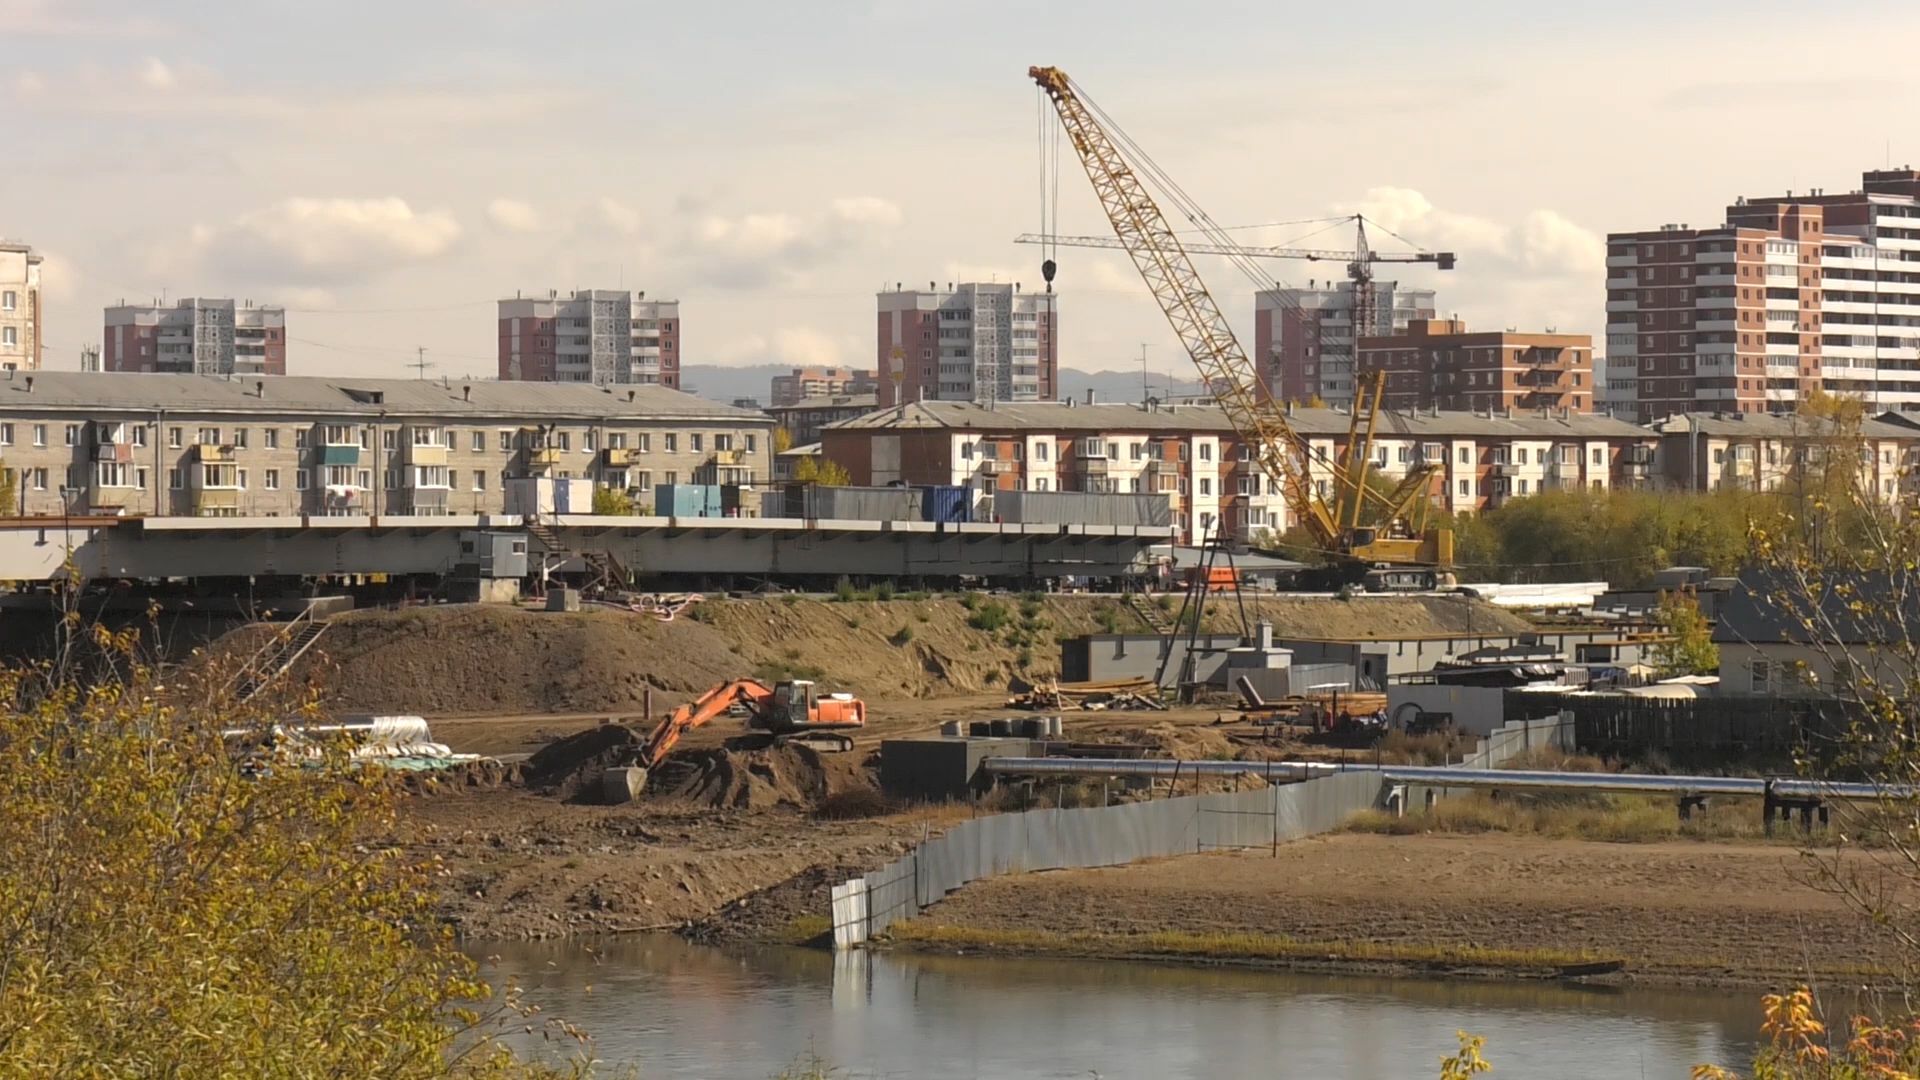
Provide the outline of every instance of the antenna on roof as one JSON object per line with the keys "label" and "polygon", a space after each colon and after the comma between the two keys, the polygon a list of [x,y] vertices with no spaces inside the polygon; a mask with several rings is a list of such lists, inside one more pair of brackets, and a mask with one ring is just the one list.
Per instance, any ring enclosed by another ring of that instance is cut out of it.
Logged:
{"label": "antenna on roof", "polygon": [[416,369],[416,377],[422,380],[426,379],[426,370],[436,365],[432,362],[427,361],[425,357],[426,351],[425,347],[417,347],[417,360],[408,365]]}

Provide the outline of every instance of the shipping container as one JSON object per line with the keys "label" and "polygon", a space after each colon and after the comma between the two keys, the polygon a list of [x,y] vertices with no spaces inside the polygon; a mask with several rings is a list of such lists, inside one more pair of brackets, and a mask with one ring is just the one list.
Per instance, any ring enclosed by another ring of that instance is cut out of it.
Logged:
{"label": "shipping container", "polygon": [[922,520],[922,493],[917,489],[906,487],[833,487],[814,484],[794,484],[788,486],[782,499],[782,517],[818,520],[903,521]]}
{"label": "shipping container", "polygon": [[546,477],[522,477],[507,480],[504,493],[506,513],[523,516],[563,514],[589,514],[593,512],[593,482],[585,479],[562,479]]}
{"label": "shipping container", "polygon": [[656,486],[654,510],[657,516],[686,518],[723,517],[722,497],[718,485],[675,484]]}
{"label": "shipping container", "polygon": [[992,510],[995,519],[1007,523],[1046,524],[1078,524],[1104,526],[1165,528],[1172,525],[1171,501],[1165,494],[999,491],[994,494]]}
{"label": "shipping container", "polygon": [[921,494],[922,520],[947,524],[967,523],[972,519],[972,489],[966,486],[928,485],[914,488]]}

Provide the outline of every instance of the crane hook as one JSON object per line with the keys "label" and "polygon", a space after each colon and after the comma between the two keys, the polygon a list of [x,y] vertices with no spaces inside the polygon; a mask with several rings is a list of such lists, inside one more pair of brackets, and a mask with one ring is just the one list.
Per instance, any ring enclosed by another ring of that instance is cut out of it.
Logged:
{"label": "crane hook", "polygon": [[1055,260],[1050,258],[1043,261],[1041,268],[1043,278],[1047,285],[1047,291],[1052,292],[1052,283],[1056,274],[1057,266]]}

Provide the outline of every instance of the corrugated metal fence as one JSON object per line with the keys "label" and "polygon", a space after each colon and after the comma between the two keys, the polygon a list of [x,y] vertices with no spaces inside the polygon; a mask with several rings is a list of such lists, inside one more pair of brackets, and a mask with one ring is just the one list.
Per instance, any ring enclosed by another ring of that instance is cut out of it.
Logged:
{"label": "corrugated metal fence", "polygon": [[[948,831],[881,869],[832,888],[831,897],[834,942],[842,950],[860,944],[898,920],[910,918],[964,884],[996,875],[1028,871],[1121,865],[1144,859],[1219,850],[1261,848],[1334,829],[1353,813],[1376,805],[1383,791],[1378,775],[1358,771],[1241,793],[1182,797],[1100,808],[1030,811],[975,819]],[[1572,749],[1570,718],[1510,722],[1494,732],[1459,766],[1476,769],[1493,768],[1532,747],[1550,745]]]}

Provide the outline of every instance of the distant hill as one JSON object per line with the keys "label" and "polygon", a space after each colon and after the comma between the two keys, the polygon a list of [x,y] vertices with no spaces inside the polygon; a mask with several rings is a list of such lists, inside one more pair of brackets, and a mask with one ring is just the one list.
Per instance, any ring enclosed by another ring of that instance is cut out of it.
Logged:
{"label": "distant hill", "polygon": [[[737,398],[752,398],[763,406],[769,401],[771,377],[791,371],[791,365],[764,364],[743,366],[687,365],[682,368],[682,385],[690,391],[711,400],[730,403]],[[1087,389],[1092,389],[1101,402],[1138,402],[1142,396],[1142,377],[1139,371],[1089,371],[1062,367],[1059,380],[1061,396],[1084,400]],[[1162,373],[1150,372],[1147,383],[1155,397],[1202,393],[1199,381],[1174,379]]]}

